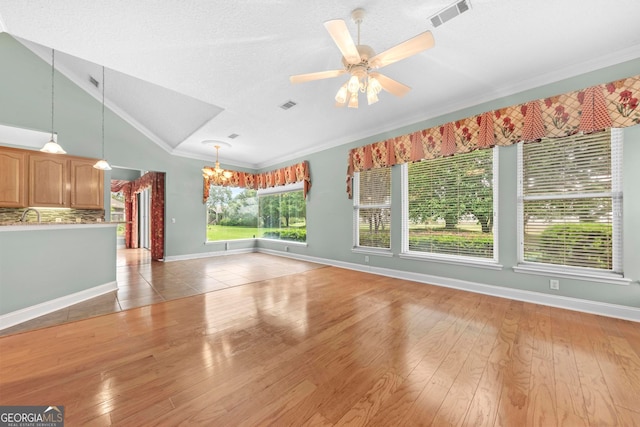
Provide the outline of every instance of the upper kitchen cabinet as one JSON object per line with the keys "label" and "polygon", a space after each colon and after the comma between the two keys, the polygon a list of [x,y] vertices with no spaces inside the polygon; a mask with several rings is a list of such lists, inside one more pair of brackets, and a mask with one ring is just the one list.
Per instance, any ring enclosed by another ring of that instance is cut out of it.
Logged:
{"label": "upper kitchen cabinet", "polygon": [[17,208],[22,208],[27,206],[26,186],[27,176],[27,154],[22,150],[14,149],[6,147],[0,147],[0,207]]}
{"label": "upper kitchen cabinet", "polygon": [[69,177],[69,161],[66,156],[46,154],[33,153],[29,155],[29,206],[38,207],[69,207],[68,187]]}
{"label": "upper kitchen cabinet", "polygon": [[103,209],[104,203],[104,184],[103,171],[92,167],[96,160],[74,159],[69,160],[70,170],[70,207],[78,209]]}
{"label": "upper kitchen cabinet", "polygon": [[104,209],[104,171],[93,168],[95,159],[56,154],[49,154],[36,151],[0,146],[0,207],[9,208],[44,207],[84,209]]}

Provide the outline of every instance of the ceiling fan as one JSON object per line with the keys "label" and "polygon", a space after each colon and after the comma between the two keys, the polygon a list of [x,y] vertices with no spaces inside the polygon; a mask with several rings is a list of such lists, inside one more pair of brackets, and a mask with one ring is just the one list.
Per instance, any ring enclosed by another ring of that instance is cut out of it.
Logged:
{"label": "ceiling fan", "polygon": [[348,106],[352,108],[358,108],[358,92],[367,93],[368,104],[370,105],[378,101],[377,95],[382,89],[398,97],[404,96],[411,88],[375,71],[380,68],[406,58],[433,47],[436,43],[430,31],[426,31],[383,52],[376,55],[374,51],[370,46],[360,44],[360,26],[364,17],[364,9],[359,8],[352,11],[351,16],[358,27],[358,45],[355,44],[347,28],[345,21],[340,19],[327,21],[324,25],[342,54],[343,69],[324,71],[290,76],[291,83],[300,83],[340,76],[344,74],[351,74],[350,80],[341,87],[336,95],[336,106],[344,106],[348,101]]}

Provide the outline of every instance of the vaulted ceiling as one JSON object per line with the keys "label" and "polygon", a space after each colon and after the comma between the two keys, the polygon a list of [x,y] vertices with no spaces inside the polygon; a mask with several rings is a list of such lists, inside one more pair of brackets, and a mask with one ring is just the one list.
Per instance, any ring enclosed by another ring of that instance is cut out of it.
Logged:
{"label": "vaulted ceiling", "polygon": [[[328,147],[335,146],[582,73],[640,57],[640,36],[637,19],[640,14],[640,0],[469,0],[471,9],[435,28],[429,18],[455,2],[451,0],[325,0],[154,1],[0,0],[0,31],[7,31],[47,61],[52,47],[56,52],[56,67],[98,98],[100,92],[89,83],[89,75],[100,81],[103,64],[106,68],[105,90],[109,105],[171,154],[211,160],[215,156],[211,146],[202,141],[217,140],[231,145],[220,150],[220,160],[226,163],[255,168],[264,167]],[[336,108],[334,97],[346,76],[293,85],[289,81],[290,75],[341,68],[341,55],[322,23],[332,19],[344,19],[355,41],[358,29],[349,16],[357,6],[367,11],[361,27],[361,41],[379,53],[426,30],[433,31],[436,47],[383,68],[383,73],[413,89],[401,99],[383,91],[379,102],[370,106],[361,98],[359,109]],[[290,100],[297,104],[288,111],[279,107]]]}

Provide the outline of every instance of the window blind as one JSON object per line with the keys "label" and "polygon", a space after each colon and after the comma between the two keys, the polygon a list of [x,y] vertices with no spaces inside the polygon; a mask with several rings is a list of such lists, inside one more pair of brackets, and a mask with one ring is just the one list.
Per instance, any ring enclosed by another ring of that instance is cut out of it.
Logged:
{"label": "window blind", "polygon": [[407,165],[406,203],[403,224],[404,251],[446,255],[494,259],[494,150],[478,150],[472,152]]}
{"label": "window blind", "polygon": [[357,173],[354,180],[356,184],[354,189],[355,193],[354,202],[354,231],[355,247],[390,248],[391,196],[391,168],[378,168]]}
{"label": "window blind", "polygon": [[542,141],[538,143],[519,144],[519,161],[520,181],[519,185],[520,261],[621,272],[622,171],[621,166],[622,137],[621,130],[615,130]]}

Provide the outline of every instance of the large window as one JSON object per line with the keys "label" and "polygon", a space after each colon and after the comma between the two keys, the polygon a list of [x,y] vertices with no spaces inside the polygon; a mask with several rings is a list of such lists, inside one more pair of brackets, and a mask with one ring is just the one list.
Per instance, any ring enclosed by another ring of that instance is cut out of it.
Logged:
{"label": "large window", "polygon": [[488,149],[404,165],[404,184],[403,253],[444,258],[451,257],[469,257],[487,259],[494,259],[494,233],[495,227],[494,204],[494,150]]}
{"label": "large window", "polygon": [[212,185],[207,203],[207,241],[221,241],[251,238],[263,238],[306,242],[306,206],[301,185],[296,184],[268,190],[257,190]]}
{"label": "large window", "polygon": [[258,193],[259,214],[258,219],[260,230],[260,237],[264,238],[303,242],[306,242],[306,204],[301,186],[297,184],[289,186],[278,187],[268,190],[260,190]]}
{"label": "large window", "polygon": [[622,217],[621,164],[622,136],[619,129],[587,135],[580,135],[528,144],[519,144],[519,216],[520,262],[611,271],[621,273],[621,225]]}
{"label": "large window", "polygon": [[379,248],[390,249],[391,192],[391,168],[378,168],[356,173],[354,177],[354,247],[360,247]]}
{"label": "large window", "polygon": [[258,198],[255,190],[249,189],[211,185],[208,199],[206,203],[207,207],[207,241],[230,240],[259,237],[258,222]]}

